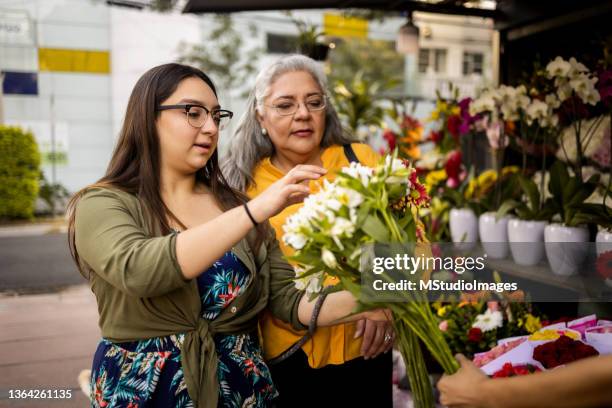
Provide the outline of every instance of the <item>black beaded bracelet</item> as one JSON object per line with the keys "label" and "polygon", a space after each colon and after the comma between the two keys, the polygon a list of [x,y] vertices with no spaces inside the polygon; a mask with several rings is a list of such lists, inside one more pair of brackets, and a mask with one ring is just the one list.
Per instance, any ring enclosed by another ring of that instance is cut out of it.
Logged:
{"label": "black beaded bracelet", "polygon": [[247,203],[244,203],[244,207],[247,214],[250,219],[256,228],[258,225],[258,224],[251,213],[247,205]]}

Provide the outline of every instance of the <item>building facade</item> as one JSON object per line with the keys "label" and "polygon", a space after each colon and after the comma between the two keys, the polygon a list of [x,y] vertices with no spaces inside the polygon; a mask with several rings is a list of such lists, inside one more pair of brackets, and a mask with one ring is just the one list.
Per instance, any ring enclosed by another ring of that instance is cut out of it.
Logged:
{"label": "building facade", "polygon": [[[107,5],[105,1],[85,0],[0,0],[0,69],[4,77],[0,107],[0,118],[4,123],[31,129],[37,140],[43,156],[43,171],[48,181],[62,184],[72,192],[98,179],[104,172],[120,129],[129,94],[139,76],[152,66],[178,60],[181,55],[181,45],[210,45],[209,37],[214,24],[214,15],[186,15],[179,12],[162,13]],[[446,83],[451,82],[460,88],[463,95],[473,94],[477,88],[490,81],[492,24],[483,19],[415,13],[415,21],[421,31],[419,56],[406,57],[407,69],[412,63],[414,92],[422,100],[416,113],[425,115],[435,97],[435,89],[444,89]],[[286,42],[298,35],[298,29],[287,14],[280,12],[245,12],[232,15],[233,28],[241,34],[244,50],[260,49],[255,65],[260,68],[287,51]],[[356,35],[373,39],[393,42],[404,19],[399,17],[386,19],[382,22],[357,21],[357,25],[346,25],[339,12],[327,10],[294,11],[293,16],[316,26],[336,37]],[[234,127],[245,108],[245,93],[253,83],[248,80],[233,89],[220,89],[221,104],[235,111]],[[220,143],[222,149],[233,131],[232,126],[221,134]]]}

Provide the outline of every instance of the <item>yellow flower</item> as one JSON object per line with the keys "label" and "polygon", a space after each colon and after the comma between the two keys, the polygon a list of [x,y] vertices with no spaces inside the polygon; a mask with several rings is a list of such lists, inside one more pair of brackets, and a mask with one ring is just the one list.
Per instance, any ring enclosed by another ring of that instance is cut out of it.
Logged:
{"label": "yellow flower", "polygon": [[501,173],[502,177],[504,177],[510,174],[518,173],[520,169],[518,166],[507,166],[503,168],[502,167]]}
{"label": "yellow flower", "polygon": [[458,106],[454,106],[450,111],[451,115],[459,115],[460,113],[461,112],[459,107]]}
{"label": "yellow flower", "polygon": [[468,199],[476,197],[480,197],[488,191],[493,185],[497,180],[497,174],[495,170],[487,170],[482,173],[476,178],[469,181],[468,186],[465,191],[464,196]]}
{"label": "yellow flower", "polygon": [[497,172],[494,170],[487,170],[482,173],[478,178],[478,182],[479,189],[481,193],[486,191],[491,188],[491,187],[497,180]]}
{"label": "yellow flower", "polygon": [[525,324],[525,328],[529,333],[533,333],[541,329],[542,325],[539,317],[536,317],[531,314],[527,314],[526,317]]}
{"label": "yellow flower", "polygon": [[442,306],[444,307],[440,307],[437,311],[437,314],[439,317],[443,317],[446,313],[447,309],[447,306]]}
{"label": "yellow flower", "polygon": [[468,199],[473,198],[477,185],[477,179],[471,179],[469,182],[464,194],[464,197]]}
{"label": "yellow flower", "polygon": [[559,338],[562,334],[575,340],[579,339],[580,335],[574,332],[570,331],[560,330],[547,329],[543,330],[534,333],[534,334],[530,335],[528,339],[533,341],[544,340],[555,340]]}
{"label": "yellow flower", "polygon": [[442,169],[440,170],[432,171],[427,174],[425,178],[425,183],[428,193],[430,192],[431,188],[437,185],[441,182],[447,179],[446,169]]}

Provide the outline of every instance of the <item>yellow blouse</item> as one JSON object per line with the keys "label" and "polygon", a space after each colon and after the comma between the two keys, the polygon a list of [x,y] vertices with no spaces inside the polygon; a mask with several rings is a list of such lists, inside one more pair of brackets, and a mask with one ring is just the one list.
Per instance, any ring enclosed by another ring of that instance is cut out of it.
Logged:
{"label": "yellow blouse", "polygon": [[[362,338],[354,339],[356,328],[355,323],[347,323],[329,327],[321,327],[317,329],[313,337],[303,345],[302,349],[308,357],[309,365],[315,369],[330,364],[341,364],[360,356]],[[273,317],[269,312],[265,312],[260,320],[260,327],[263,340],[263,347],[266,359],[271,359],[279,355],[290,347],[304,335],[306,331],[297,331],[287,324]],[[255,197],[273,183],[284,176],[284,173],[271,163],[270,158],[266,158],[259,163],[254,172],[255,185],[250,188],[247,193],[251,197]],[[325,149],[321,156],[323,167],[329,171],[325,176],[329,181],[333,180],[340,168],[350,165],[342,146],[335,145]],[[288,207],[279,214],[269,220],[276,233],[282,250],[285,255],[291,254],[293,250],[282,242],[283,231],[282,227],[287,217],[294,214],[303,204],[298,204]],[[368,146],[364,144],[351,144],[358,159],[363,165],[374,166],[378,160],[378,155]],[[310,193],[317,193],[322,184],[322,180],[310,181]]]}

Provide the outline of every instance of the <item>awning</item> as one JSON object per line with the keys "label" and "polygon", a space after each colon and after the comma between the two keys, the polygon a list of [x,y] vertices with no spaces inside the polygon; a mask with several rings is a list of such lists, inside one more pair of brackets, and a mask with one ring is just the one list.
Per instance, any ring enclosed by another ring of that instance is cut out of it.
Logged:
{"label": "awning", "polygon": [[486,17],[496,19],[502,18],[503,14],[498,10],[463,6],[464,1],[458,0],[444,0],[436,2],[415,0],[188,0],[183,12],[188,13],[217,13],[264,10],[325,9],[339,9],[356,8],[373,9],[389,11],[417,11],[446,14]]}

